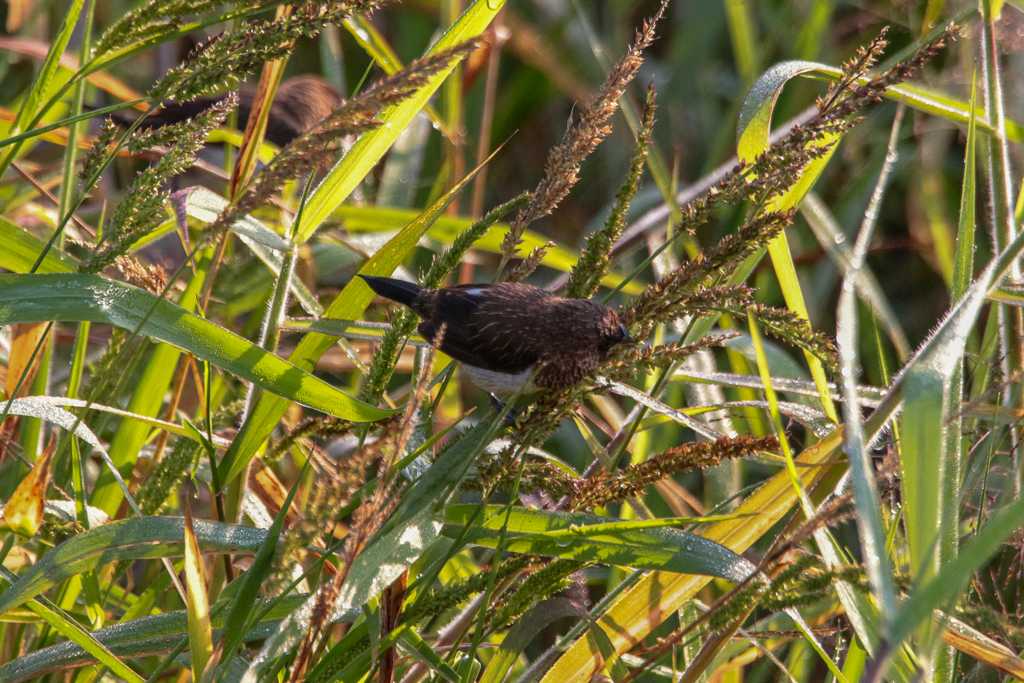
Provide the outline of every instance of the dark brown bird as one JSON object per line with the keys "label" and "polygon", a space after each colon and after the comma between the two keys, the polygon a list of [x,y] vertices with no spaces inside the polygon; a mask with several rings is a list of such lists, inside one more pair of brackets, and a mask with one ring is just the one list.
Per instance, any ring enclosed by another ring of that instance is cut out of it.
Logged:
{"label": "dark brown bird", "polygon": [[442,328],[440,350],[461,362],[474,383],[493,394],[507,394],[539,388],[561,388],[578,382],[595,369],[615,345],[629,340],[629,333],[613,309],[588,300],[563,298],[531,285],[517,283],[471,284],[429,290],[410,282],[389,278],[360,275],[378,295],[410,307],[422,320],[417,331],[432,343]]}
{"label": "dark brown bird", "polygon": [[[285,80],[278,89],[268,117],[266,139],[279,146],[283,146],[315,125],[339,106],[341,98],[335,89],[322,78],[312,75],[300,75]],[[212,106],[222,98],[201,98],[193,101],[180,103],[166,103],[143,120],[141,128],[151,128],[190,119]],[[249,86],[239,90],[238,127],[244,129],[252,107],[255,90]],[[114,120],[121,125],[130,125],[135,115],[114,114]]]}

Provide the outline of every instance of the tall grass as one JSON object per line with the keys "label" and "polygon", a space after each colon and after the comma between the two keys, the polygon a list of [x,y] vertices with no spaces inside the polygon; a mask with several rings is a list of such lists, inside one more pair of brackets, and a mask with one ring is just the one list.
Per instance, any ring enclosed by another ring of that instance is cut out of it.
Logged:
{"label": "tall grass", "polygon": [[[635,680],[958,681],[1024,678],[1021,464],[1022,324],[1019,65],[1012,38],[1021,3],[799,3],[559,3],[201,0],[98,3],[87,0],[30,15],[8,2],[0,48],[0,680],[626,681]],[[562,295],[608,302],[639,341],[585,366],[577,383],[491,404],[450,359],[415,334],[416,316],[389,308],[356,274],[404,277],[433,288],[458,281],[528,280]],[[339,93],[295,79],[319,73]]]}

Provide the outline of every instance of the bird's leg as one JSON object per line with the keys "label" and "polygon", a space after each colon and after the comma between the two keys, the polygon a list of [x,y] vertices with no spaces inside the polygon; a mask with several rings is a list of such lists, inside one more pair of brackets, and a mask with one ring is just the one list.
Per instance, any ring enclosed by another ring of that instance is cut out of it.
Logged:
{"label": "bird's leg", "polygon": [[[499,415],[503,412],[506,411],[507,403],[498,398],[498,396],[492,392],[488,392],[492,406]],[[509,407],[505,413],[504,422],[506,426],[513,426],[518,416],[518,411],[513,408]]]}

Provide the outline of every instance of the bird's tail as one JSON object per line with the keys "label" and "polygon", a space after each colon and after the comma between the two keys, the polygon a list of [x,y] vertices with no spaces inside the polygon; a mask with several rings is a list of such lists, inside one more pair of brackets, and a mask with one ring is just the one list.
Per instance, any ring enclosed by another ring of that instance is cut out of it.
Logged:
{"label": "bird's tail", "polygon": [[414,309],[414,304],[422,289],[422,288],[414,283],[392,278],[363,275],[357,275],[364,280],[376,294]]}

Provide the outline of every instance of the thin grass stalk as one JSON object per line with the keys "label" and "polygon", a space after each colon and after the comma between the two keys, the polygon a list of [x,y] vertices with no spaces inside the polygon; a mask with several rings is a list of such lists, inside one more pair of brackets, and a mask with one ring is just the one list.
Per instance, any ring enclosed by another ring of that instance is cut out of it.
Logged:
{"label": "thin grass stalk", "polygon": [[[856,283],[863,268],[869,245],[873,236],[885,189],[897,157],[896,146],[905,108],[901,104],[897,109],[892,125],[885,158],[859,230],[855,244],[850,256],[850,264],[842,283],[837,318],[837,340],[839,348],[844,420],[844,447],[850,466],[855,504],[858,510],[857,521],[860,538],[864,548],[863,557],[870,583],[878,604],[884,606],[896,604],[896,593],[891,566],[887,558],[884,527],[880,514],[881,504],[864,436],[857,382],[859,364],[857,322]],[[892,612],[884,608],[879,611],[884,634],[891,625]]]}
{"label": "thin grass stalk", "polygon": [[[962,405],[964,390],[964,358],[958,357],[952,370],[945,414],[947,418],[943,455],[941,524],[939,543],[939,554],[943,561],[951,561],[958,553],[960,529],[961,482],[963,478],[963,453],[964,425]],[[967,133],[963,176],[960,195],[960,204],[950,297],[955,302],[965,295],[973,276],[975,233],[976,138],[977,122],[975,107],[977,96],[975,72],[972,76],[970,106],[972,114]],[[957,657],[956,651],[947,645],[940,650],[936,665],[936,680],[954,681]]]}
{"label": "thin grass stalk", "polygon": [[[1011,243],[991,260],[977,277],[963,298],[954,305],[925,342],[921,344],[912,358],[893,380],[884,398],[864,423],[865,440],[870,443],[902,407],[908,372],[913,368],[923,363],[930,354],[941,348],[942,343],[950,339],[965,339],[969,330],[973,325],[988,295],[997,289],[1010,271],[1014,262],[1024,254],[1024,233],[1018,233]],[[884,676],[899,643],[883,642],[872,663],[872,669],[879,677]]]}
{"label": "thin grass stalk", "polygon": [[738,71],[745,85],[749,86],[761,71],[760,58],[756,33],[756,24],[750,12],[750,6],[746,0],[725,0],[725,10],[729,34],[731,39],[732,49]]}
{"label": "thin grass stalk", "polygon": [[[77,83],[72,97],[71,118],[76,120],[69,124],[58,204],[57,216],[66,215],[74,197],[76,175],[75,170],[78,157],[78,141],[82,128],[81,122],[87,119],[88,114],[82,115],[88,84],[87,80],[83,79]],[[79,440],[69,433],[65,433],[61,436],[69,442],[71,462],[70,472],[76,519],[83,529],[88,530],[91,526],[87,512],[88,498],[85,470],[85,462]],[[61,598],[61,606],[73,606],[79,592],[76,588],[84,587],[86,595],[86,609],[94,629],[102,625],[103,614],[99,584],[95,572],[89,571],[84,574],[77,585],[67,584]],[[71,373],[65,394],[72,399],[78,395],[85,368],[91,322],[85,321],[76,326],[75,340],[72,349]],[[86,63],[92,48],[92,34],[95,10],[95,0],[87,2],[81,22],[82,27],[79,50],[79,63]],[[63,239],[62,233],[57,246],[62,247]]]}
{"label": "thin grass stalk", "polygon": [[[463,110],[463,69],[461,63],[457,63],[441,87],[441,100],[443,104],[443,115],[446,128],[453,135],[444,139],[445,154],[449,173],[445,188],[451,188],[465,173],[465,141],[464,126],[465,114]],[[462,11],[462,0],[442,0],[440,13],[446,25],[454,25]],[[450,215],[458,215],[461,202],[457,196],[445,211]]]}
{"label": "thin grass stalk", "polygon": [[[284,258],[275,283],[274,290],[267,306],[261,326],[258,345],[271,352],[276,350],[280,329],[287,311],[289,290],[297,260],[298,248],[291,240],[294,236],[294,227],[298,224],[311,186],[312,174],[305,187],[299,209],[289,235],[290,247]],[[241,516],[243,498],[248,487],[250,462],[242,476],[237,477],[230,481],[227,488],[224,514],[226,521],[235,521]],[[251,414],[262,392],[255,384],[251,384],[248,389],[240,421],[243,425]],[[215,497],[221,497],[221,491],[214,491]],[[223,476],[218,476],[218,483],[223,483]],[[228,237],[226,231],[222,237]],[[211,400],[208,394],[207,403]]]}
{"label": "thin grass stalk", "polygon": [[31,129],[21,133],[0,139],[0,148],[36,137],[42,136],[46,133],[68,127],[80,122],[102,117],[106,115],[127,109],[134,109],[137,105],[145,103],[149,100],[143,97],[101,107],[60,119],[52,123]]}
{"label": "thin grass stalk", "polygon": [[[247,185],[255,169],[259,150],[264,140],[272,104],[283,76],[288,56],[264,64],[247,121],[241,144],[232,170],[228,193],[229,200],[234,201],[238,199],[239,189]],[[277,8],[275,19],[281,19],[290,15],[293,11],[292,5],[282,5]]]}
{"label": "thin grass stalk", "polygon": [[[485,77],[483,102],[480,119],[476,153],[476,165],[480,166],[489,153],[491,142],[497,92],[498,72],[504,39],[507,31],[502,24],[500,15],[495,23],[490,44]],[[486,192],[487,167],[483,166],[473,182],[470,206],[470,214],[475,220],[482,215]],[[460,282],[470,282],[472,278],[472,264],[464,261],[460,275]]]}
{"label": "thin grass stalk", "polygon": [[[777,396],[773,387],[759,327],[752,311],[748,311],[748,323],[757,358],[757,365],[760,372],[771,419],[785,458],[785,465],[793,486],[796,497],[808,522],[812,522],[818,517],[813,503],[807,492],[801,485],[794,458],[782,424]],[[815,638],[797,610],[787,610],[807,643],[827,667],[837,681],[846,681],[835,662],[827,654]],[[857,603],[851,586],[842,581],[837,581],[836,589],[842,603],[847,610],[848,616],[862,638],[868,634],[864,626],[866,619]],[[842,567],[841,552],[838,544],[825,528],[814,528],[813,535],[828,568]],[[898,128],[899,118],[893,128]]]}
{"label": "thin grass stalk", "polygon": [[[78,154],[77,143],[81,127],[79,121],[69,125],[57,215],[65,215],[71,202],[75,185],[75,168]],[[71,441],[71,451],[72,463],[71,471],[77,518],[85,530],[90,528],[86,509],[86,495],[83,462],[78,440],[71,436],[67,436]],[[91,323],[87,321],[78,324],[72,354],[72,373],[68,383],[66,394],[72,398],[77,397],[83,375]],[[85,63],[91,50],[91,42],[96,0],[91,0],[87,2],[83,24],[79,54],[80,63]],[[88,82],[83,80],[76,85],[72,106],[72,116],[76,117],[82,113]]]}
{"label": "thin grass stalk", "polygon": [[[855,285],[858,294],[884,329],[901,363],[911,355],[912,347],[896,313],[871,270],[862,264]],[[812,191],[802,201],[799,209],[820,244],[832,259],[845,278],[850,268],[850,250],[845,237],[835,218],[823,201]]]}
{"label": "thin grass stalk", "polygon": [[[984,82],[985,108],[995,134],[988,140],[992,150],[987,165],[990,170],[988,182],[993,214],[992,234],[998,251],[1018,234],[1013,205],[1011,169],[1006,133],[1005,107],[995,30],[994,0],[981,0],[980,5],[981,20],[982,60]],[[1015,371],[1024,366],[1024,308],[1000,305],[998,309],[1000,318],[1001,360],[1004,383],[1004,405],[1016,408],[1024,407],[1024,388],[1020,382],[1009,381]],[[1024,477],[1021,454],[1022,436],[1019,426],[1010,425],[1011,455],[1016,475],[1012,490],[1012,498],[1020,498]],[[1017,282],[1021,279],[1021,268],[1019,262],[1014,262],[1010,269],[1010,277]]]}

